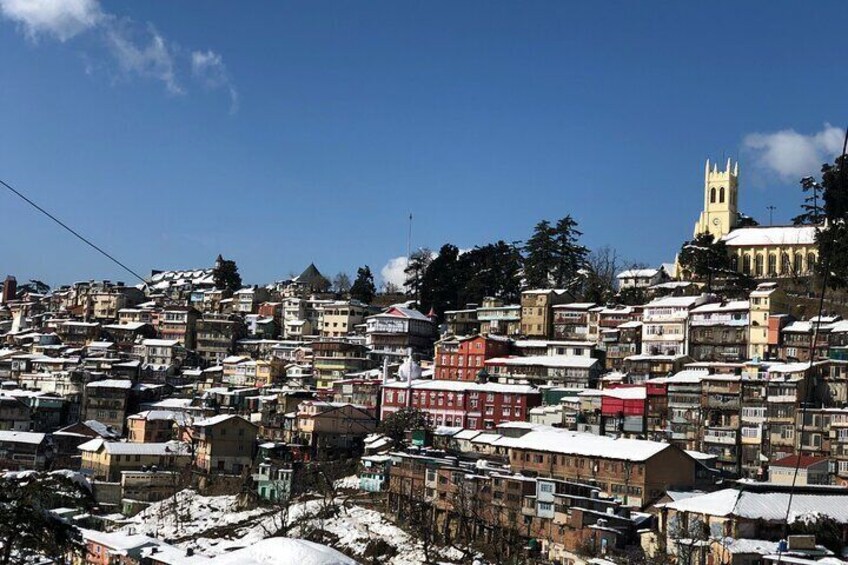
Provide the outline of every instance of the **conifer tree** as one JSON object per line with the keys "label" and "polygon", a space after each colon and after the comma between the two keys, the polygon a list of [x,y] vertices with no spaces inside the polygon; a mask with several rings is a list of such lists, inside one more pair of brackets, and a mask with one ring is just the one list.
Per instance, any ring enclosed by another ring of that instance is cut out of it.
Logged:
{"label": "conifer tree", "polygon": [[551,288],[551,278],[555,265],[555,251],[554,230],[549,221],[543,220],[536,225],[532,235],[526,242],[523,249],[525,254],[524,265],[524,283],[527,288]]}
{"label": "conifer tree", "polygon": [[376,293],[376,287],[374,282],[374,278],[369,266],[367,265],[358,269],[356,278],[350,289],[350,297],[367,304],[371,303]]}

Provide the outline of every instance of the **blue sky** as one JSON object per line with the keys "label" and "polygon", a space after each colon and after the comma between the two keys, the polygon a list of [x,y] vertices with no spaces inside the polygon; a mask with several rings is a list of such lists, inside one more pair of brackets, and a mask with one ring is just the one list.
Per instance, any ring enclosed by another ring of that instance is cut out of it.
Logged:
{"label": "blue sky", "polygon": [[[495,240],[525,239],[538,219],[574,215],[589,247],[612,246],[629,259],[651,263],[669,260],[692,229],[700,208],[704,159],[741,158],[742,210],[767,222],[766,205],[776,205],[775,222],[789,221],[801,200],[796,180],[839,151],[848,77],[840,67],[847,4],[636,2],[211,2],[0,0],[0,175],[143,274],[153,269],[209,266],[219,252],[236,259],[246,282],[259,283],[286,277],[313,261],[328,275],[369,264],[375,272],[406,251],[407,215],[414,213],[413,246],[437,248],[446,241],[465,248]],[[0,237],[0,271],[57,284],[88,278],[131,279],[9,194],[0,192],[4,236]]]}

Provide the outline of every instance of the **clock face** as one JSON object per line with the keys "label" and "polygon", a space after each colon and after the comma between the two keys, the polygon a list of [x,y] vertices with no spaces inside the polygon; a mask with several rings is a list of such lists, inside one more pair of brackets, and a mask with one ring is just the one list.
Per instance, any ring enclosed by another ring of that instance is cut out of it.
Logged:
{"label": "clock face", "polygon": [[719,218],[714,218],[712,222],[715,226],[719,226],[720,224],[721,223]]}

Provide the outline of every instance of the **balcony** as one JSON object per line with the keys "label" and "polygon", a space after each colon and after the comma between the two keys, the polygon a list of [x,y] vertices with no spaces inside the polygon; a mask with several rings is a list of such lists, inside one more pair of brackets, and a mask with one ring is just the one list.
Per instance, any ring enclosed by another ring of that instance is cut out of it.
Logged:
{"label": "balcony", "polygon": [[708,429],[704,431],[703,440],[706,443],[712,443],[726,445],[737,445],[737,434],[735,430],[714,430]]}
{"label": "balcony", "polygon": [[726,396],[719,394],[708,394],[706,405],[710,408],[715,408],[729,410],[738,410],[740,407],[740,401],[738,396]]}

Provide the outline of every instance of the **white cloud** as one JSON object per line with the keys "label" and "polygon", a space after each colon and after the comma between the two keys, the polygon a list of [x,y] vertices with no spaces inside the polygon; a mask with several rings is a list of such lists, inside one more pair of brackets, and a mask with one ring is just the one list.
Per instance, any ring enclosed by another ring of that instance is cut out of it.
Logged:
{"label": "white cloud", "polygon": [[747,135],[744,139],[744,146],[753,153],[756,166],[785,180],[796,180],[802,177],[818,173],[822,164],[828,162],[841,153],[844,135],[844,131],[825,122],[822,131],[807,135],[799,133],[792,129],[783,130],[772,133],[755,133]]}
{"label": "white cloud", "polygon": [[238,109],[239,100],[238,93],[233,84],[220,54],[216,53],[211,50],[204,51],[193,51],[191,54],[191,61],[192,75],[202,83],[206,88],[213,89],[225,89],[229,94],[231,105],[230,109],[231,113],[235,113]]}
{"label": "white cloud", "polygon": [[[238,109],[239,96],[220,54],[208,50],[204,52],[182,50],[158,32],[152,24],[143,25],[128,18],[124,18],[103,11],[98,0],[0,0],[0,16],[19,25],[28,38],[35,40],[41,36],[50,36],[64,42],[84,33],[95,34],[100,37],[113,61],[103,67],[108,71],[117,71],[126,76],[160,81],[171,94],[183,94],[187,91],[183,85],[186,69],[191,68],[191,77],[206,90],[224,90],[229,96],[231,113]],[[94,53],[83,53],[86,74],[91,74],[100,67]]]}
{"label": "white cloud", "polygon": [[406,256],[391,258],[382,268],[380,273],[383,283],[391,283],[400,288],[404,287],[406,276],[403,270],[407,267],[408,261]]}
{"label": "white cloud", "polygon": [[176,94],[183,94],[184,90],[179,84],[176,77],[174,57],[173,51],[165,40],[152,25],[148,26],[147,33],[149,41],[133,38],[141,33],[132,29],[132,23],[114,21],[104,27],[107,43],[121,70],[128,75],[135,75],[145,78],[150,78],[161,81],[169,92]]}
{"label": "white cloud", "polygon": [[63,42],[98,25],[103,20],[103,14],[97,0],[0,0],[0,15],[21,25],[27,36],[34,40],[42,35],[50,35]]}

